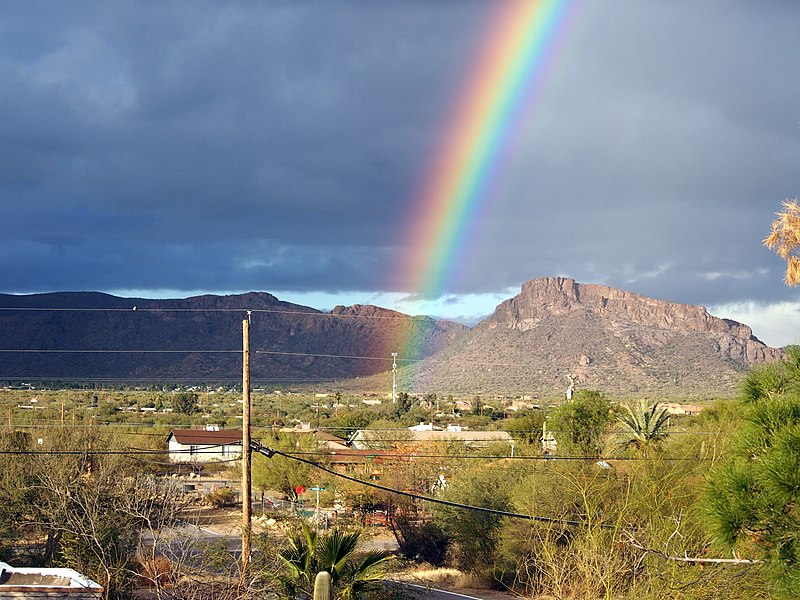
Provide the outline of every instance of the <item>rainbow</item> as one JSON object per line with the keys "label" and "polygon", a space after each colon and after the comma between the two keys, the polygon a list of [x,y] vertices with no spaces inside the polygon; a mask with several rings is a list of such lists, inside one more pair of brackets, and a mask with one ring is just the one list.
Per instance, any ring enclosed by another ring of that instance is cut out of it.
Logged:
{"label": "rainbow", "polygon": [[462,100],[455,108],[452,121],[446,126],[440,151],[424,181],[410,220],[410,245],[413,255],[403,257],[402,280],[418,296],[438,295],[451,284],[465,246],[465,236],[481,210],[487,210],[497,175],[501,172],[507,143],[521,117],[528,113],[543,84],[555,48],[577,2],[573,0],[503,0],[498,2],[475,66],[467,81],[466,89],[456,96]]}
{"label": "rainbow", "polygon": [[[525,116],[530,113],[544,82],[557,48],[579,0],[498,0],[493,5],[489,26],[464,89],[456,95],[459,101],[443,131],[438,152],[420,187],[420,192],[414,202],[408,228],[403,232],[411,250],[401,258],[402,265],[398,269],[400,286],[419,297],[437,297],[450,287],[463,259],[467,239],[476,222],[488,209],[493,197],[492,193],[513,145],[513,134]],[[407,357],[415,352],[403,352]]]}

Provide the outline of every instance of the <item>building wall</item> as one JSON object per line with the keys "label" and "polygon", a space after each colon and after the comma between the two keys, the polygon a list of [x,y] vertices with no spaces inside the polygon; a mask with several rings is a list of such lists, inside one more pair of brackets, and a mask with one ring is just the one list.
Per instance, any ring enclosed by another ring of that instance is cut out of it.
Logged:
{"label": "building wall", "polygon": [[228,460],[236,458],[241,454],[241,445],[183,445],[177,442],[174,437],[169,442],[170,462],[191,462],[198,463],[207,462],[215,460]]}

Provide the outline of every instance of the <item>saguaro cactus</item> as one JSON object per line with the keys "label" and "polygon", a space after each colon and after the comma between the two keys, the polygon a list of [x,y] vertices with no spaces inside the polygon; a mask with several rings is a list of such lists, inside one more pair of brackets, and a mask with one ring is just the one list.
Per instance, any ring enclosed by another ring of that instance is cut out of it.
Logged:
{"label": "saguaro cactus", "polygon": [[321,571],[316,576],[314,584],[314,600],[333,600],[331,581],[331,574],[326,571]]}

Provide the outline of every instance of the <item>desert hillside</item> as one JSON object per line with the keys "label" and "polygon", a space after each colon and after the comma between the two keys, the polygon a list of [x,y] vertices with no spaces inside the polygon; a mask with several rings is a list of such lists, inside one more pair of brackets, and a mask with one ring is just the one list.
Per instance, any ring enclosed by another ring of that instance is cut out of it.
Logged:
{"label": "desert hillside", "polygon": [[564,393],[572,378],[577,387],[586,387],[623,395],[694,396],[717,396],[734,394],[742,373],[752,366],[781,356],[781,351],[767,346],[754,337],[749,326],[712,316],[702,307],[671,303],[604,286],[578,283],[572,279],[547,277],[526,282],[518,295],[502,303],[466,337],[434,356],[403,372],[405,385],[412,388],[446,390],[453,392],[549,395]]}
{"label": "desert hillside", "polygon": [[359,378],[355,386],[380,391],[390,391],[391,354],[411,346],[415,354],[400,356],[400,390],[449,394],[562,395],[572,379],[577,387],[589,387],[620,395],[715,396],[734,394],[742,373],[751,366],[780,357],[781,353],[757,340],[748,326],[711,316],[703,307],[671,303],[604,286],[578,283],[568,278],[545,277],[526,282],[518,295],[501,303],[491,315],[472,329],[452,322],[413,317],[371,305],[338,306],[330,312],[284,302],[267,293],[160,300],[118,297],[96,293],[57,293],[19,296],[0,295],[0,360],[0,381],[96,380],[141,383],[165,381],[234,382],[241,380],[242,321],[251,311],[251,373],[254,384],[275,385],[294,382],[322,386]]}

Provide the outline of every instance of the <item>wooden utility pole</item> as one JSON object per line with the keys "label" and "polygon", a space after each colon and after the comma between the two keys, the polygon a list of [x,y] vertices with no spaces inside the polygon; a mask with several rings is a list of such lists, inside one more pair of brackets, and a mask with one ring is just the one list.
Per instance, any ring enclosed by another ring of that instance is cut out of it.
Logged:
{"label": "wooden utility pole", "polygon": [[243,418],[242,441],[242,552],[241,557],[242,583],[245,583],[251,550],[251,485],[250,410],[250,321],[248,312],[248,319],[243,321]]}

